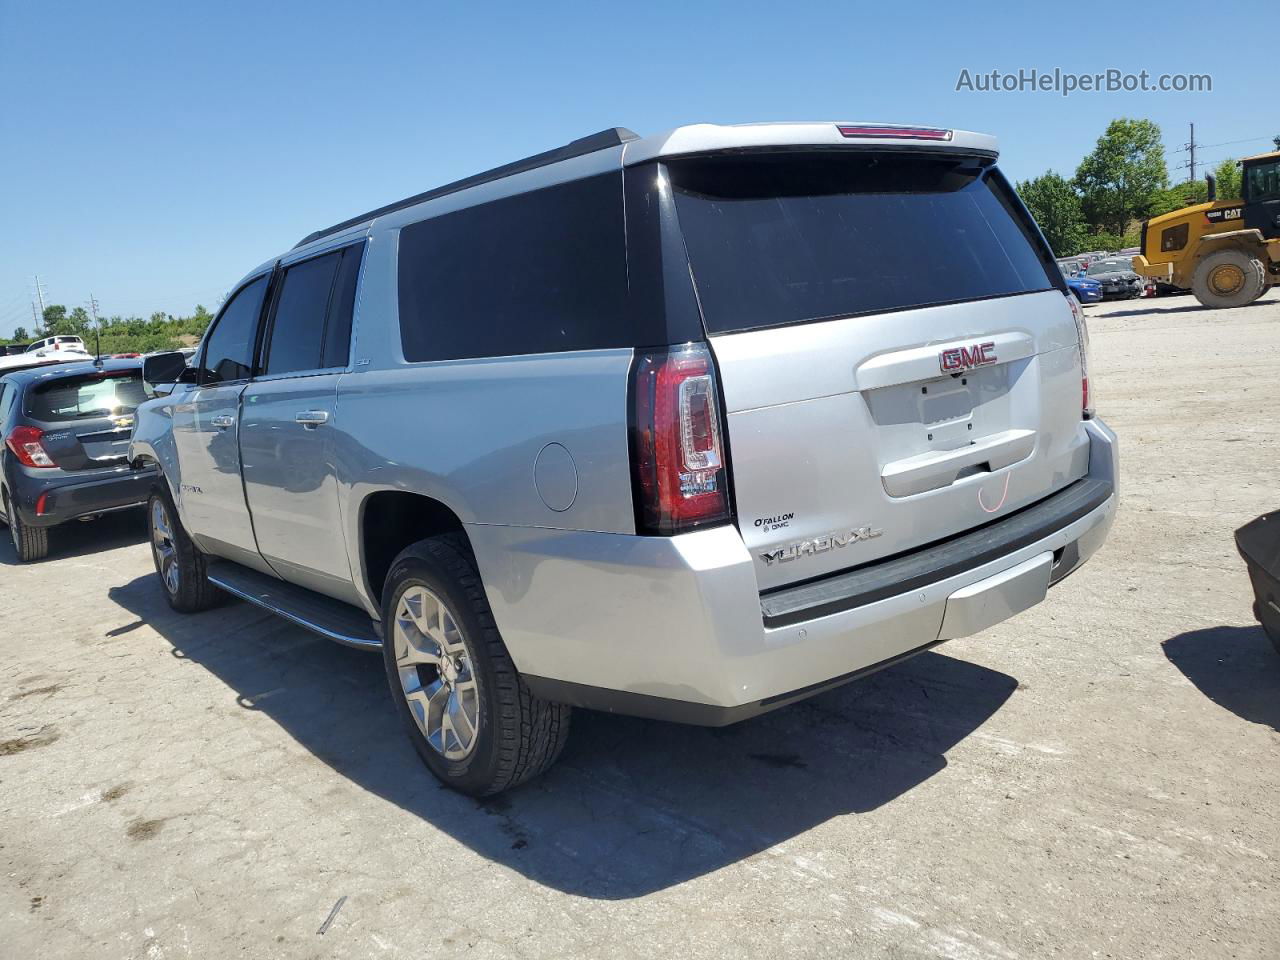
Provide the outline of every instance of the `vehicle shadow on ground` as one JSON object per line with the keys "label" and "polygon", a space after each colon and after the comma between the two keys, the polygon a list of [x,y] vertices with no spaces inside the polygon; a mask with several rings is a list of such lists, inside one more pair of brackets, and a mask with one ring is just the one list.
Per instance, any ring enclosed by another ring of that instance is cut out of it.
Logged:
{"label": "vehicle shadow on ground", "polygon": [[1180,634],[1163,642],[1165,656],[1203,693],[1216,704],[1251,722],[1270,726],[1280,733],[1280,657],[1261,627],[1220,626]]}
{"label": "vehicle shadow on ground", "polygon": [[1173,314],[1187,312],[1202,311],[1208,309],[1197,302],[1175,306],[1153,307],[1144,307],[1125,310],[1119,310],[1111,311],[1103,315],[1107,317],[1148,316],[1156,314]]}
{"label": "vehicle shadow on ground", "polygon": [[[1207,311],[1211,310],[1193,299],[1189,303],[1185,302],[1177,306],[1145,307],[1139,307],[1132,309],[1110,311],[1101,315],[1109,318],[1118,317],[1141,316],[1149,316],[1159,314],[1174,314],[1186,312]],[[1251,304],[1235,309],[1248,309],[1272,306],[1279,302],[1265,295]]]}
{"label": "vehicle shadow on ground", "polygon": [[547,775],[495,799],[479,803],[442,788],[423,768],[393,714],[380,657],[329,643],[238,601],[201,615],[181,616],[170,611],[152,575],[110,590],[112,600],[157,630],[174,647],[173,654],[199,664],[226,683],[242,707],[259,710],[345,778],[415,814],[490,859],[557,890],[592,898],[625,899],[660,890],[761,853],[835,817],[872,811],[909,791],[946,767],[946,752],[989,719],[1018,687],[1010,676],[932,651],[824,696],[724,729],[698,728],[578,711],[565,755]]}
{"label": "vehicle shadow on ground", "polygon": [[[49,553],[47,559],[36,563],[79,557],[140,543],[146,540],[148,534],[145,510],[141,507],[106,514],[95,520],[84,522],[74,521],[51,528],[49,532]],[[0,525],[0,565],[18,565],[17,556],[9,529]]]}

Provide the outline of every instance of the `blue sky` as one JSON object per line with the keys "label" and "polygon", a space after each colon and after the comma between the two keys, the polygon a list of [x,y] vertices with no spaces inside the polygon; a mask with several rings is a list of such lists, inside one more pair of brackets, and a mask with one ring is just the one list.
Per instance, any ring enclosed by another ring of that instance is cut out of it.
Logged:
{"label": "blue sky", "polygon": [[[198,301],[210,306],[248,269],[316,229],[375,206],[613,125],[648,134],[687,122],[804,119],[902,121],[962,127],[999,135],[1005,172],[1020,180],[1052,167],[1068,174],[1114,116],[1146,116],[1162,125],[1170,151],[1184,144],[1192,120],[1202,143],[1256,139],[1202,151],[1207,161],[1265,150],[1280,118],[1261,101],[1268,68],[1274,64],[1275,31],[1259,2],[1125,4],[752,3],[448,3],[74,3],[0,1],[0,334],[31,321],[32,276],[38,272],[52,302],[78,306],[93,293],[105,314],[189,313]],[[1210,73],[1213,93],[956,93],[958,73],[1034,68],[1082,73],[1104,70]]]}

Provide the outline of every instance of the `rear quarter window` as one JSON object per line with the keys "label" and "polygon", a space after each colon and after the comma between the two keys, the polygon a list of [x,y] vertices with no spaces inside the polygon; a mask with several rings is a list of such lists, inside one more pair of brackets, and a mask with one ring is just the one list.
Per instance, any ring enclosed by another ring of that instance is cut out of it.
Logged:
{"label": "rear quarter window", "polygon": [[146,398],[140,371],[115,374],[91,374],[41,382],[33,385],[27,389],[26,413],[31,419],[44,422],[56,422],[128,415],[133,413]]}
{"label": "rear quarter window", "polygon": [[401,337],[404,356],[409,361],[444,360],[633,346],[624,315],[627,301],[627,271],[621,173],[609,173],[501,199],[406,226],[400,231],[398,277]]}

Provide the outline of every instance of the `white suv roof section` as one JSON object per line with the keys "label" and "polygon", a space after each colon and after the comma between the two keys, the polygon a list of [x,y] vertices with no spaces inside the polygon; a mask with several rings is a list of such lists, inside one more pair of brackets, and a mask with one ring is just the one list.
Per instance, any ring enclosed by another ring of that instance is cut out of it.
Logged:
{"label": "white suv roof section", "polygon": [[889,149],[912,149],[924,147],[934,150],[998,154],[997,138],[989,135],[954,129],[949,140],[916,139],[905,136],[845,136],[839,130],[843,127],[922,129],[940,129],[932,126],[840,121],[825,122],[757,123],[736,125],[693,124],[625,143],[624,165],[633,165],[662,157],[738,149],[802,146],[865,148],[869,146],[882,146]]}

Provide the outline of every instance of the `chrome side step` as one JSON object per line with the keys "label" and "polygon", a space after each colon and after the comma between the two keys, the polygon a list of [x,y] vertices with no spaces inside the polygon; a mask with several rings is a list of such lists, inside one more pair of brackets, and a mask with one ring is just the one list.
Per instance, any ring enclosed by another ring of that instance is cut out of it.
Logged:
{"label": "chrome side step", "polygon": [[359,649],[380,650],[381,640],[371,618],[358,608],[299,586],[278,579],[229,561],[219,560],[209,564],[207,579],[222,590],[265,609],[330,640]]}

